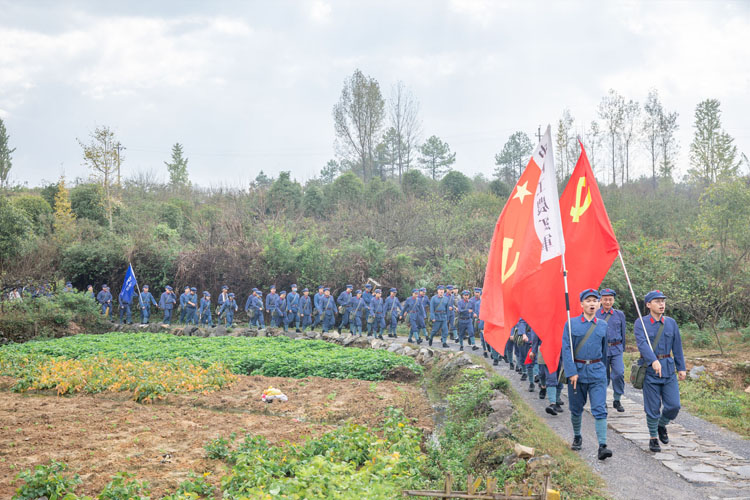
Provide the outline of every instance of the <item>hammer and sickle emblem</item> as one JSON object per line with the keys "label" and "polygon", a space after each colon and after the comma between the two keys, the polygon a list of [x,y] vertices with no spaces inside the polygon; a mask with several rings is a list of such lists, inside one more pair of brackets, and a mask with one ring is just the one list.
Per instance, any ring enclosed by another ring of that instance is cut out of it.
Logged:
{"label": "hammer and sickle emblem", "polygon": [[503,247],[501,265],[501,283],[504,283],[516,270],[520,253],[516,251],[513,263],[512,263],[508,269],[508,257],[514,241],[512,238],[505,237],[503,240]]}
{"label": "hammer and sickle emblem", "polygon": [[583,190],[586,186],[586,181],[585,177],[580,177],[577,184],[576,198],[576,202],[575,206],[571,207],[570,213],[573,222],[579,222],[580,217],[584,214],[591,204],[591,198],[590,189],[586,189],[586,196],[582,206],[581,205]]}

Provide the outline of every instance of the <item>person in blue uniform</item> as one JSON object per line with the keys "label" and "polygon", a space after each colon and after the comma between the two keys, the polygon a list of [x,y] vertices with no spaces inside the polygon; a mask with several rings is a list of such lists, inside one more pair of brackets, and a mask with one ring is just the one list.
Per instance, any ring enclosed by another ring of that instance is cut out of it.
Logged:
{"label": "person in blue uniform", "polygon": [[198,317],[197,312],[199,304],[199,301],[196,287],[191,287],[189,296],[186,304],[187,314],[187,324],[191,324],[198,325]]}
{"label": "person in blue uniform", "polygon": [[396,330],[399,318],[401,315],[402,310],[401,303],[397,296],[397,288],[390,288],[389,293],[389,297],[386,298],[384,302],[385,319],[388,326],[388,337],[397,338]]}
{"label": "person in blue uniform", "polygon": [[163,319],[163,324],[171,325],[171,322],[173,310],[176,303],[176,298],[173,292],[173,288],[171,286],[167,285],[164,292],[161,294],[159,302],[159,308],[162,309],[164,314]]}
{"label": "person in blue uniform", "polygon": [[521,337],[523,342],[520,349],[519,363],[523,363],[523,368],[521,381],[529,380],[529,392],[534,392],[534,373],[535,363],[532,359],[530,363],[526,363],[530,351],[535,338],[536,334],[526,321],[521,318],[518,323],[518,333]]}
{"label": "person in blue uniform", "polygon": [[305,287],[302,291],[302,295],[299,301],[299,313],[301,328],[301,332],[305,332],[306,328],[312,324],[312,313],[313,309],[312,300],[309,294],[309,289]]}
{"label": "person in blue uniform", "polygon": [[614,308],[616,292],[608,287],[600,291],[601,299],[601,306],[597,313],[597,318],[605,320],[608,326],[608,362],[607,367],[608,377],[611,381],[614,395],[613,407],[619,412],[625,411],[620,401],[625,389],[623,356],[626,340],[626,320],[623,312]]}
{"label": "person in blue uniform", "polygon": [[109,288],[106,284],[102,285],[102,290],[98,293],[96,298],[101,307],[101,314],[107,316],[111,319],[113,313],[112,310],[112,295],[109,290]]}
{"label": "person in blue uniform", "polygon": [[131,307],[132,297],[132,293],[129,298],[124,296],[122,291],[118,294],[119,316],[119,325],[123,324],[123,317],[125,316],[127,324],[132,324]]}
{"label": "person in blue uniform", "polygon": [[330,287],[325,287],[323,291],[324,295],[319,301],[317,309],[318,309],[319,315],[322,319],[322,331],[324,334],[335,327],[335,318],[338,313],[334,298],[330,294]]}
{"label": "person in blue uniform", "polygon": [[287,297],[287,293],[284,289],[279,293],[279,297],[276,302],[276,315],[280,318],[282,327],[284,332],[287,332],[289,326],[293,320],[287,313],[288,305]]}
{"label": "person in blue uniform", "polygon": [[551,373],[547,364],[543,357],[540,349],[542,342],[539,336],[535,334],[532,344],[530,357],[536,362],[539,367],[539,384],[540,388],[539,397],[541,400],[547,397],[550,403],[545,409],[548,414],[555,416],[564,411],[562,408],[561,393],[564,385],[559,380],[559,372],[561,363],[558,364],[558,369]]}
{"label": "person in blue uniform", "polygon": [[473,332],[473,312],[472,305],[469,299],[470,295],[468,289],[461,292],[461,298],[457,304],[458,324],[458,330],[460,349],[463,352],[464,341],[464,337],[468,337],[468,343],[472,346],[472,350],[477,350],[478,348],[475,344]]}
{"label": "person in blue uniform", "polygon": [[199,310],[199,321],[200,325],[211,326],[215,326],[212,321],[211,302],[211,296],[208,291],[204,291],[203,296],[200,301]]}
{"label": "person in blue uniform", "polygon": [[428,316],[428,311],[430,299],[427,295],[427,291],[424,287],[419,289],[419,293],[418,298],[422,307],[421,308],[422,313],[419,319],[419,332],[426,340],[428,336],[427,333],[426,324],[426,320]]}
{"label": "person in blue uniform", "polygon": [[183,293],[179,297],[179,306],[180,312],[179,323],[184,324],[187,317],[187,304],[188,298],[190,294],[190,286],[185,286]]}
{"label": "person in blue uniform", "polygon": [[437,293],[430,299],[430,318],[433,323],[428,343],[431,347],[435,335],[440,331],[442,343],[442,347],[448,347],[447,340],[449,334],[447,322],[447,314],[449,305],[449,301],[444,294],[444,288],[441,284],[437,289]]}
{"label": "person in blue uniform", "polygon": [[[567,321],[563,329],[562,348],[562,360],[564,364],[565,373],[568,378],[568,394],[574,438],[571,446],[572,450],[580,450],[582,446],[581,426],[583,409],[587,399],[590,399],[590,408],[595,421],[596,436],[599,444],[598,457],[600,461],[612,456],[612,452],[607,446],[607,418],[606,391],[608,383],[606,372],[606,361],[608,349],[606,321],[597,319],[596,312],[599,306],[600,297],[597,290],[589,288],[580,292],[579,296],[583,311],[581,315],[571,319],[570,330]],[[573,347],[571,351],[571,340]]]}
{"label": "person in blue uniform", "polygon": [[221,313],[219,312],[223,303],[227,301],[228,297],[229,289],[227,285],[223,285],[222,290],[217,299],[217,304],[216,313],[218,322],[221,323],[222,319]]}
{"label": "person in blue uniform", "polygon": [[220,310],[220,314],[225,314],[227,328],[232,327],[233,323],[234,313],[238,310],[238,306],[235,300],[235,293],[229,293],[228,296],[227,301],[223,303]]}
{"label": "person in blue uniform", "polygon": [[318,288],[318,292],[314,295],[313,300],[313,323],[310,329],[314,331],[318,325],[322,324],[323,318],[319,313],[319,308],[318,308],[320,300],[325,296],[324,291],[325,286],[321,285]]}
{"label": "person in blue uniform", "polygon": [[385,317],[384,303],[382,297],[382,292],[379,288],[374,291],[374,295],[370,305],[370,313],[368,320],[372,326],[371,332],[376,338],[383,339],[382,332],[385,328]]}
{"label": "person in blue uniform", "polygon": [[249,320],[249,327],[255,327],[264,328],[263,307],[263,302],[259,295],[259,291],[257,288],[253,287],[245,305],[245,310]]}
{"label": "person in blue uniform", "polygon": [[447,320],[449,335],[452,341],[458,343],[458,338],[457,329],[455,328],[456,312],[456,308],[457,304],[456,295],[454,295],[454,285],[447,285],[446,288],[445,295],[449,302],[449,305],[447,313]]}
{"label": "person in blue uniform", "polygon": [[412,344],[415,340],[418,345],[422,343],[419,331],[419,318],[424,315],[424,311],[418,297],[419,289],[412,289],[412,295],[404,301],[402,308],[403,314],[408,315],[410,330],[409,336],[407,342]]}
{"label": "person in blue uniform", "polygon": [[287,294],[286,301],[286,308],[289,326],[294,325],[296,332],[300,333],[300,318],[298,313],[299,311],[299,295],[297,292],[297,284],[291,284],[291,291]]}
{"label": "person in blue uniform", "polygon": [[349,316],[350,315],[346,314],[348,303],[352,296],[353,285],[346,285],[345,290],[341,292],[337,299],[338,311],[341,316],[341,320],[338,329],[338,333],[342,333],[342,328],[348,326],[349,322]]}
{"label": "person in blue uniform", "polygon": [[66,282],[64,289],[63,287],[62,293],[71,293],[75,291],[71,282]]}
{"label": "person in blue uniform", "polygon": [[350,317],[349,318],[350,333],[361,336],[362,334],[362,313],[366,306],[362,297],[362,290],[356,290],[347,307],[347,313]]}
{"label": "person in blue uniform", "polygon": [[372,290],[372,284],[366,283],[364,287],[364,291],[362,295],[362,299],[364,300],[363,320],[363,325],[368,325],[367,321],[369,314],[369,309],[370,303],[373,297],[371,290]]}
{"label": "person in blue uniform", "polygon": [[645,301],[649,314],[643,317],[643,326],[639,318],[634,325],[634,332],[637,345],[641,355],[640,363],[647,365],[643,388],[644,409],[650,438],[649,447],[652,452],[661,452],[660,441],[666,445],[669,441],[666,425],[676,418],[681,407],[678,380],[686,379],[686,369],[680,331],[675,320],[665,315],[666,296],[657,289],[646,294]]}
{"label": "person in blue uniform", "polygon": [[265,299],[265,307],[268,312],[270,317],[269,327],[276,327],[280,326],[282,317],[277,315],[277,303],[279,296],[276,292],[276,286],[272,285],[268,294]]}
{"label": "person in blue uniform", "polygon": [[149,285],[144,285],[140,294],[140,300],[139,302],[141,310],[141,324],[148,324],[149,322],[151,311],[151,305],[159,307],[153,295],[149,291]]}
{"label": "person in blue uniform", "polygon": [[[91,299],[94,300],[96,299],[96,295],[94,291],[93,285],[88,285],[85,294],[86,297]],[[18,289],[16,290],[20,292]]]}
{"label": "person in blue uniform", "polygon": [[484,321],[479,318],[481,310],[481,301],[482,289],[479,287],[474,287],[474,296],[469,300],[473,302],[472,306],[474,321],[473,328],[475,333],[479,332],[484,358],[488,358],[488,353],[492,353],[493,357],[493,364],[498,365],[499,354],[484,340]]}

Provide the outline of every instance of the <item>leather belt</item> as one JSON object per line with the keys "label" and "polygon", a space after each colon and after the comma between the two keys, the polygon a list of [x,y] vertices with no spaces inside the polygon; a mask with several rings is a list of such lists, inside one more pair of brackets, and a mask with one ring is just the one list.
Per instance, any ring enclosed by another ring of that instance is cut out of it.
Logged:
{"label": "leather belt", "polygon": [[657,359],[663,359],[670,358],[671,356],[671,354],[667,354],[665,355],[657,355]]}
{"label": "leather belt", "polygon": [[616,342],[609,342],[609,345],[612,346],[616,346],[622,344],[621,340]]}
{"label": "leather belt", "polygon": [[601,358],[597,359],[589,360],[585,360],[575,359],[575,363],[579,363],[587,365],[590,364],[601,362]]}

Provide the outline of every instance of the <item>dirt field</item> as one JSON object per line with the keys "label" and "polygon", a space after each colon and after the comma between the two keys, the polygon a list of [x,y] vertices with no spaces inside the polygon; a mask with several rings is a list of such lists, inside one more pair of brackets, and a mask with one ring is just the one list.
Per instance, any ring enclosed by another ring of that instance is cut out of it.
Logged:
{"label": "dirt field", "polygon": [[[10,498],[18,485],[13,479],[18,472],[53,459],[66,462],[72,471],[80,475],[85,484],[76,492],[93,495],[99,492],[115,472],[127,471],[150,483],[153,499],[173,490],[192,471],[200,473],[210,472],[209,480],[216,485],[225,468],[219,462],[205,459],[203,446],[208,440],[236,432],[240,439],[245,432],[262,435],[274,443],[300,440],[307,436],[322,434],[346,419],[368,426],[378,426],[384,409],[390,406],[400,407],[409,416],[417,419],[417,425],[428,431],[432,426],[432,410],[420,387],[407,384],[314,378],[294,379],[243,376],[232,388],[207,395],[175,395],[153,405],[135,403],[122,393],[60,397],[49,394],[15,394],[8,390],[14,380],[0,377],[0,498]],[[261,392],[270,385],[281,389],[289,398],[288,402],[267,404],[260,401]]]}

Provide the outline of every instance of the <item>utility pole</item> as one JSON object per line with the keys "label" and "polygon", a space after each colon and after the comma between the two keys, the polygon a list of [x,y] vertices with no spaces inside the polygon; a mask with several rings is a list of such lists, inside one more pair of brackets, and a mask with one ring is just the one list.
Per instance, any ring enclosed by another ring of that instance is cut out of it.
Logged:
{"label": "utility pole", "polygon": [[117,182],[118,188],[121,188],[121,173],[120,169],[121,163],[121,150],[127,149],[124,147],[120,145],[122,144],[118,141],[115,146],[117,155],[116,158],[117,164],[116,169],[117,167]]}
{"label": "utility pole", "polygon": [[537,136],[538,138],[538,143],[541,143],[541,125],[539,125],[538,128]]}

